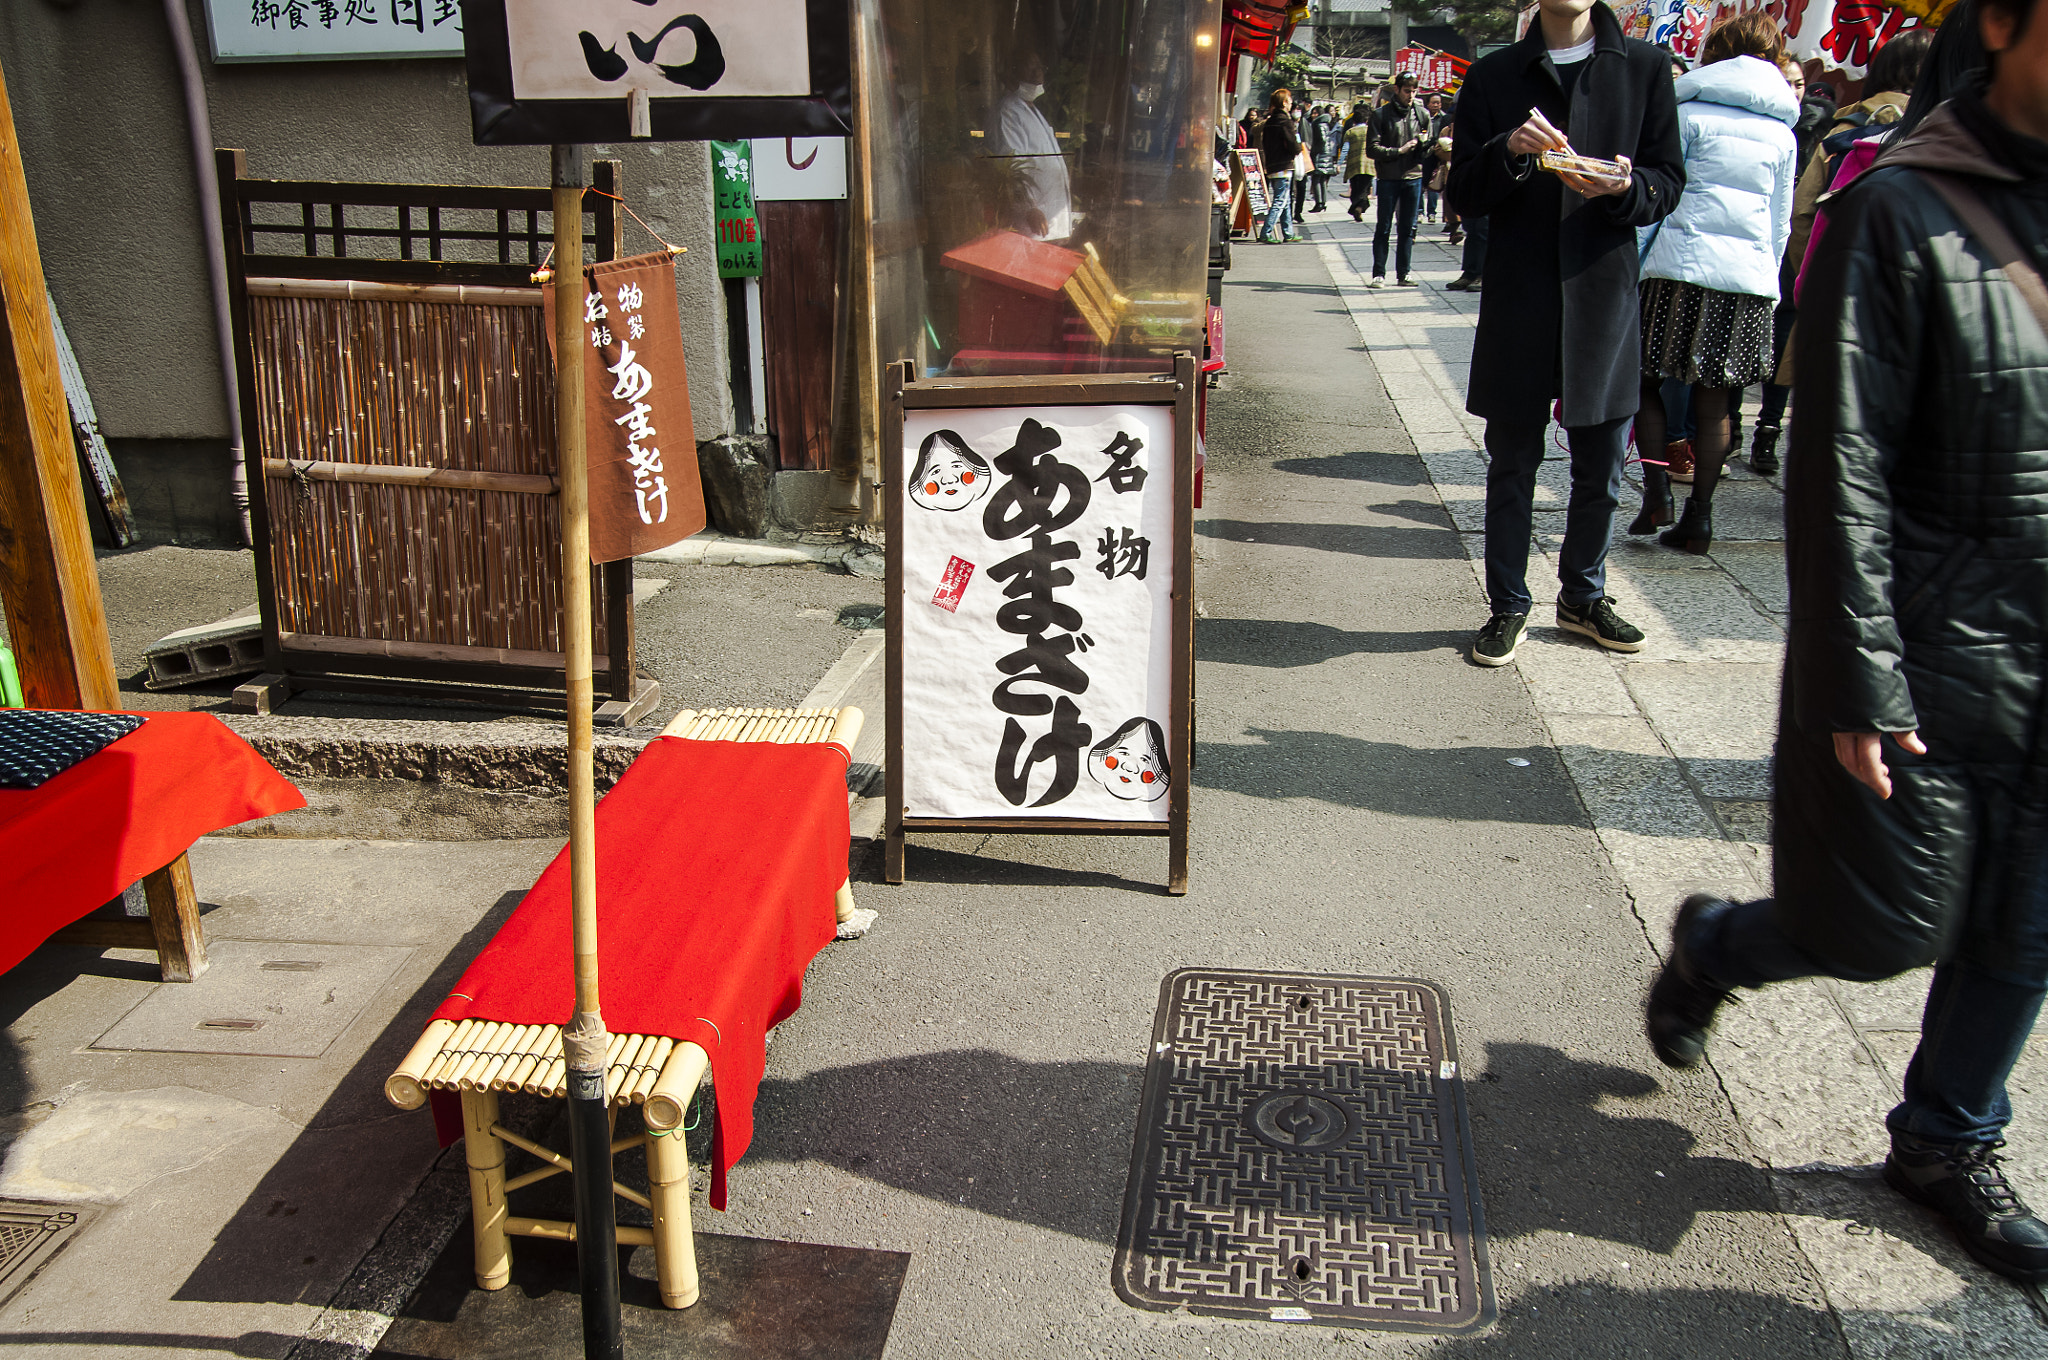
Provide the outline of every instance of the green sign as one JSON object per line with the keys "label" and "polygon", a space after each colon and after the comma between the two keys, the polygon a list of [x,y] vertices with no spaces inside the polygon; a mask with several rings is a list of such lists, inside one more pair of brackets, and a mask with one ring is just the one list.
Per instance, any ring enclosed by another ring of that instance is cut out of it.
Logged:
{"label": "green sign", "polygon": [[755,198],[751,142],[745,141],[714,141],[710,143],[713,164],[718,272],[721,278],[757,277],[762,273],[763,243]]}

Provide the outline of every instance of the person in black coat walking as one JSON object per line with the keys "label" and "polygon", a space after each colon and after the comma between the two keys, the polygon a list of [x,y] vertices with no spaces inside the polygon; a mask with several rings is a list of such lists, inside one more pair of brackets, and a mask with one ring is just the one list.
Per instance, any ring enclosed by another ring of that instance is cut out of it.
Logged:
{"label": "person in black coat walking", "polygon": [[1660,1059],[1675,1067],[1697,1064],[1716,1011],[1734,988],[1814,975],[1870,981],[1934,963],[1918,1049],[1906,1071],[1883,1175],[1897,1192],[1944,1215],[1979,1263],[2021,1281],[2048,1282],[2048,1229],[2006,1181],[1997,1152],[2012,1111],[2005,1086],[2048,991],[2048,501],[2048,294],[2030,299],[2022,286],[2048,262],[2048,14],[2040,0],[1965,0],[1942,24],[1940,45],[1980,34],[1996,59],[1988,92],[1968,87],[1913,127],[1910,116],[1871,170],[1830,201],[1830,225],[1807,270],[1795,347],[1799,384],[1786,503],[1789,624],[1774,775],[1774,898],[1735,905],[1700,893],[1684,902],[1673,925],[1671,952],[1646,1001],[1647,1033]]}
{"label": "person in black coat walking", "polygon": [[[1550,405],[1559,398],[1571,450],[1572,488],[1559,564],[1558,625],[1616,651],[1639,651],[1643,634],[1620,618],[1605,595],[1605,559],[1621,483],[1627,431],[1640,399],[1636,228],[1652,225],[1677,206],[1684,184],[1679,124],[1668,57],[1652,45],[1624,37],[1612,10],[1594,0],[1543,0],[1525,39],[1474,62],[1459,96],[1448,194],[1461,217],[1491,219],[1485,286],[1473,351],[1467,410],[1487,421],[1486,578],[1492,617],[1472,647],[1473,662],[1498,667],[1513,659],[1532,605],[1527,580],[1535,474],[1544,454]],[[1620,176],[1595,178],[1541,171],[1535,157],[1545,149],[1569,150],[1622,165]]]}

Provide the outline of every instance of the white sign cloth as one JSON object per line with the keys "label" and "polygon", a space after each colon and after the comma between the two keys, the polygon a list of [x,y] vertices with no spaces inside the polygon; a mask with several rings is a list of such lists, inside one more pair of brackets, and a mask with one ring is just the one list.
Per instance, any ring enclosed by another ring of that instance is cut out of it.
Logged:
{"label": "white sign cloth", "polygon": [[807,0],[577,0],[505,0],[514,93],[519,100],[623,98],[639,88],[656,98],[809,96],[811,84]]}
{"label": "white sign cloth", "polygon": [[902,628],[904,811],[910,817],[1043,817],[1135,822],[1166,822],[1172,781],[1187,774],[1171,766],[1168,735],[1172,702],[1173,408],[1136,406],[907,411],[904,418],[901,598],[890,601]]}
{"label": "white sign cloth", "polygon": [[781,137],[752,139],[755,197],[757,201],[798,201],[843,200],[848,196],[847,138],[840,137]]}
{"label": "white sign cloth", "polygon": [[259,61],[296,61],[406,57],[462,57],[464,50],[459,0],[207,0],[206,14],[213,57],[216,62]]}

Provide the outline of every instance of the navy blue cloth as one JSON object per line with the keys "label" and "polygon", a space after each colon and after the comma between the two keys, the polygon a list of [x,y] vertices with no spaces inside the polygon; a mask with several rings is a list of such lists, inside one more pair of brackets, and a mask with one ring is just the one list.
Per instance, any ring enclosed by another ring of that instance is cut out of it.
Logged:
{"label": "navy blue cloth", "polygon": [[0,788],[33,789],[91,756],[142,725],[144,720],[133,715],[0,709]]}
{"label": "navy blue cloth", "polygon": [[1420,207],[1422,181],[1418,180],[1383,177],[1378,178],[1378,212],[1373,248],[1373,278],[1385,277],[1390,235],[1398,218],[1398,243],[1395,253],[1397,278],[1407,278],[1410,274],[1413,244]]}

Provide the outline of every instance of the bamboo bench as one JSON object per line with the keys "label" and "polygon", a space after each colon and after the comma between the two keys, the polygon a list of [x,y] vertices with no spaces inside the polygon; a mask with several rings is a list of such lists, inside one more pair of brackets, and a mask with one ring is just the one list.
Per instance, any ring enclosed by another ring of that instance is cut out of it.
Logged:
{"label": "bamboo bench", "polygon": [[[500,1121],[499,1096],[510,1091],[566,1099],[566,1070],[559,1026],[442,1019],[433,1021],[384,1085],[387,1099],[401,1110],[419,1109],[434,1090],[459,1094],[471,1195],[477,1286],[494,1291],[510,1282],[512,1236],[575,1241],[575,1224],[570,1221],[515,1216],[509,1212],[508,1194],[574,1168],[571,1158],[507,1130]],[[614,1129],[620,1111],[638,1105],[645,1131],[615,1139],[612,1153],[645,1146],[650,1193],[646,1197],[614,1180],[615,1194],[650,1211],[653,1227],[618,1226],[620,1244],[654,1247],[660,1299],[667,1308],[685,1309],[697,1301],[700,1289],[692,1236],[690,1168],[682,1123],[709,1066],[709,1054],[697,1043],[656,1035],[613,1034],[610,1039],[605,1082]],[[832,742],[851,753],[864,719],[859,708],[791,710],[743,709],[680,712],[662,731],[667,738],[785,743]],[[539,1159],[544,1165],[509,1179],[505,1173],[507,1143]],[[857,918],[849,882],[836,893],[835,914],[842,925]]]}

